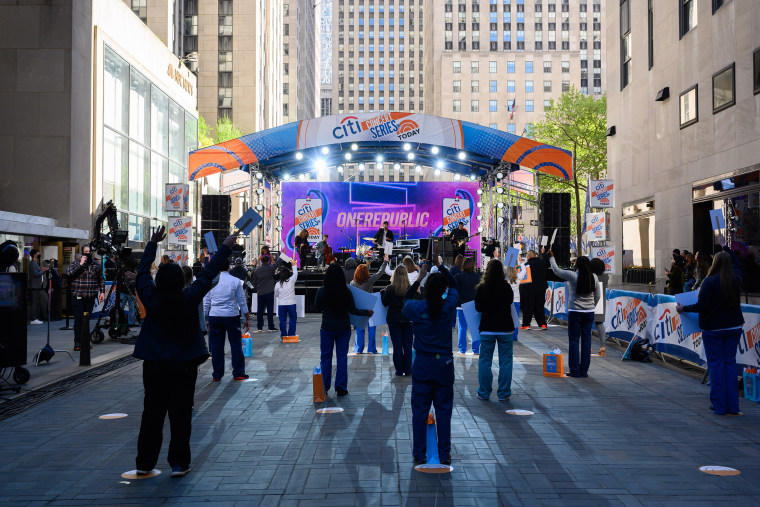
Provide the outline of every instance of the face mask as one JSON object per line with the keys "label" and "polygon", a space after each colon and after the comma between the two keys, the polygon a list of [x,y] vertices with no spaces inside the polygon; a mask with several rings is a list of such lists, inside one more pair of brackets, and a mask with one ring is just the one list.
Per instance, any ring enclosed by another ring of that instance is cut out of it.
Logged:
{"label": "face mask", "polygon": [[442,296],[442,299],[446,300],[448,293],[448,289],[446,289]]}

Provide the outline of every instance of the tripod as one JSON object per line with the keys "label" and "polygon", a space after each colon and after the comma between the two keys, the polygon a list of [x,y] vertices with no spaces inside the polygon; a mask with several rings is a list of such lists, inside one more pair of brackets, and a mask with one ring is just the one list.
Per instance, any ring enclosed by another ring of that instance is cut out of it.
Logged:
{"label": "tripod", "polygon": [[101,320],[106,312],[107,306],[111,296],[115,292],[114,303],[109,312],[109,328],[108,333],[111,338],[115,340],[120,336],[129,334],[129,324],[122,308],[121,299],[121,293],[118,289],[119,286],[126,288],[126,294],[136,311],[135,319],[137,325],[140,321],[140,316],[134,292],[132,290],[125,277],[125,271],[123,266],[118,258],[114,258],[115,268],[116,274],[114,282],[111,286],[104,300],[101,311],[91,334],[91,341],[94,343],[101,343],[104,339],[104,335],[101,330]]}
{"label": "tripod", "polygon": [[52,276],[49,270],[45,275],[48,281],[47,293],[48,295],[47,328],[47,338],[46,345],[35,354],[33,361],[36,367],[39,366],[40,361],[45,361],[49,362],[57,352],[66,352],[74,363],[75,362],[69,351],[65,350],[59,350],[53,349],[50,345],[50,324],[52,300]]}

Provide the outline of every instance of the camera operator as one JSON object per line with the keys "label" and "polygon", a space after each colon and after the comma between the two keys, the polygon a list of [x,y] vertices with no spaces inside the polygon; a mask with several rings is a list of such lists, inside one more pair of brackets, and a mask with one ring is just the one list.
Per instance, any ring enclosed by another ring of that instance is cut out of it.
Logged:
{"label": "camera operator", "polygon": [[80,350],[80,344],[89,344],[89,337],[81,337],[81,333],[83,314],[88,312],[88,322],[94,306],[95,296],[103,300],[105,296],[105,284],[100,267],[93,260],[90,245],[85,245],[82,249],[82,254],[77,254],[74,261],[70,264],[67,270],[74,314],[74,351]]}

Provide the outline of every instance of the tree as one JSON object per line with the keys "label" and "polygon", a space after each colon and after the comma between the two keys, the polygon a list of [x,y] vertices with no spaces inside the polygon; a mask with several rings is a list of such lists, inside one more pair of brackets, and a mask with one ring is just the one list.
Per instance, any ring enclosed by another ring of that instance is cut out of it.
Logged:
{"label": "tree", "polygon": [[581,196],[581,191],[586,192],[589,177],[597,179],[606,175],[607,166],[606,149],[606,95],[596,98],[583,94],[573,86],[569,91],[562,93],[558,100],[551,100],[551,108],[546,113],[544,119],[533,126],[533,137],[538,141],[568,150],[573,154],[573,174],[571,180],[563,180],[539,173],[539,185],[542,191],[546,190],[559,192],[571,190],[572,201],[575,209],[575,220],[573,231],[580,251],[582,231],[581,198],[585,206],[585,195]]}
{"label": "tree", "polygon": [[236,126],[232,122],[227,116],[218,119],[214,129],[210,127],[202,116],[199,116],[198,124],[199,138],[199,143],[201,148],[217,144],[243,136],[243,132]]}
{"label": "tree", "polygon": [[202,148],[216,144],[214,139],[214,135],[211,129],[203,117],[199,115],[198,122],[198,134],[199,146]]}

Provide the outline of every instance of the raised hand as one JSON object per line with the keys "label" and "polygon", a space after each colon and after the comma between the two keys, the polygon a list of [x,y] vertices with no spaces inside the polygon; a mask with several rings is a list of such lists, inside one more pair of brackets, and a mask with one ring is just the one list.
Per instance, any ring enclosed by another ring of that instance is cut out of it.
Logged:
{"label": "raised hand", "polygon": [[159,243],[165,239],[166,237],[166,227],[162,225],[157,229],[154,230],[152,235],[151,238],[151,242]]}
{"label": "raised hand", "polygon": [[223,245],[227,246],[229,248],[233,248],[231,247],[235,244],[240,232],[238,229],[224,240]]}

